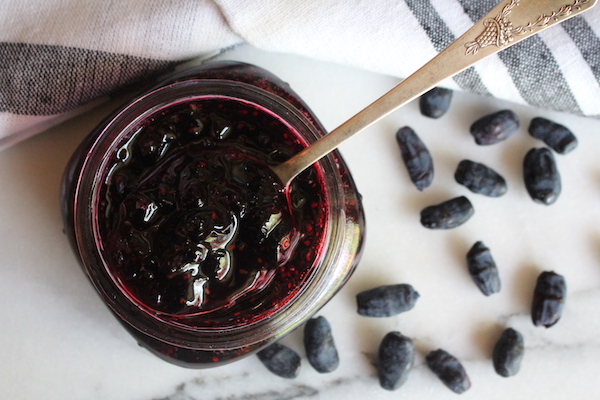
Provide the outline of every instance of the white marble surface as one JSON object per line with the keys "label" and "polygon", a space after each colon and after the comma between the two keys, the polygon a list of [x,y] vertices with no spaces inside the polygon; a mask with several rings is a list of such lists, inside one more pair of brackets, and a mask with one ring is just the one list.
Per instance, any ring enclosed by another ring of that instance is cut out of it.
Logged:
{"label": "white marble surface", "polygon": [[[217,369],[189,370],[167,364],[137,346],[106,309],[84,277],[62,233],[58,204],[60,176],[69,156],[87,132],[115,105],[109,104],[0,153],[0,269],[3,273],[0,282],[0,399],[218,400],[265,399],[450,399],[456,397],[423,364],[426,352],[442,347],[461,360],[471,378],[473,387],[461,397],[476,399],[531,399],[600,398],[600,339],[600,165],[597,156],[600,145],[600,121],[508,104],[489,98],[456,93],[450,113],[436,121],[420,116],[415,101],[341,147],[364,198],[368,227],[364,258],[349,283],[320,313],[331,321],[341,358],[340,368],[329,374],[317,374],[304,359],[300,377],[290,381],[273,376],[253,357]],[[297,57],[263,53],[249,48],[240,48],[222,57],[247,61],[265,67],[291,83],[330,130],[397,83],[394,78]],[[563,191],[557,203],[548,208],[531,202],[521,182],[521,160],[530,147],[541,145],[526,133],[526,126],[535,115],[554,119],[570,127],[580,139],[579,147],[570,154],[556,157],[563,180]],[[420,355],[407,383],[395,393],[380,389],[371,360],[383,336],[392,329],[414,338]],[[388,283],[411,283],[422,295],[412,311],[387,319],[369,319],[356,315],[354,297],[361,290]],[[565,276],[568,287],[566,308],[560,323],[549,329],[533,327],[529,313],[534,281],[541,270],[553,270]],[[433,185],[421,194],[409,181],[393,137],[397,127],[411,125],[427,144],[434,157],[436,175]],[[493,199],[475,195],[453,181],[454,168],[463,157],[484,162],[505,175],[510,190],[503,198]],[[463,226],[449,231],[430,231],[419,225],[419,209],[457,195],[468,195],[475,207],[475,216]],[[507,141],[490,147],[477,147],[467,131],[472,121],[485,114],[509,107],[515,110],[523,122],[521,130]],[[486,299],[475,287],[466,272],[465,253],[476,240],[483,240],[491,249],[504,284],[500,293]],[[507,325],[519,330],[525,338],[526,352],[519,375],[504,379],[494,373],[490,357],[494,341]],[[303,355],[301,332],[294,332],[283,341]]]}

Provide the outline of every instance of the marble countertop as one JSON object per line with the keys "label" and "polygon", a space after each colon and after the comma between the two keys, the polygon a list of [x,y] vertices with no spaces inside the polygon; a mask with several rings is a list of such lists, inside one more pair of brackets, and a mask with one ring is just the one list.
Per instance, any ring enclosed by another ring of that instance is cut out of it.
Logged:
{"label": "marble countertop", "polygon": [[[461,397],[476,399],[533,399],[598,398],[600,391],[600,260],[600,164],[597,157],[600,146],[600,121],[456,92],[450,112],[438,121],[422,117],[414,101],[340,147],[364,198],[368,229],[364,255],[358,269],[343,290],[318,313],[329,319],[341,359],[339,369],[326,375],[315,372],[305,358],[299,330],[282,340],[304,358],[300,375],[292,381],[271,375],[254,356],[224,367],[202,370],[183,369],[161,361],[136,344],[104,306],[81,271],[62,232],[58,202],[60,177],[76,144],[117,104],[113,101],[0,153],[0,270],[0,348],[0,399],[218,400],[352,399],[450,399],[456,397],[429,370],[423,360],[428,352],[441,347],[460,359],[472,380],[472,388]],[[219,57],[247,61],[263,67],[285,79],[305,100],[328,129],[333,129],[396,84],[398,79],[290,55],[268,54],[244,46]],[[559,200],[549,207],[531,201],[522,183],[522,158],[531,147],[542,145],[525,132],[530,120],[539,115],[567,125],[579,138],[579,147],[569,154],[555,156],[564,186]],[[394,329],[414,339],[418,352],[416,364],[406,384],[394,393],[380,388],[372,361],[383,335]],[[410,283],[422,295],[412,311],[380,320],[356,315],[355,295],[366,288],[393,283]],[[569,290],[562,319],[550,329],[534,327],[529,316],[535,279],[545,269],[564,275]],[[432,186],[420,193],[409,180],[393,135],[404,125],[412,126],[431,150],[437,172]],[[464,158],[484,162],[505,176],[510,188],[501,199],[475,195],[453,181],[455,166]],[[446,231],[430,231],[419,224],[420,209],[459,195],[467,195],[475,207],[474,217],[461,227]],[[505,108],[512,108],[523,122],[520,131],[503,143],[477,147],[469,133],[469,125],[480,116]],[[503,286],[501,292],[490,297],[481,295],[466,271],[465,253],[478,239],[487,244],[498,265]],[[514,327],[524,335],[525,354],[519,374],[508,379],[495,374],[490,357],[493,345],[505,327]]]}

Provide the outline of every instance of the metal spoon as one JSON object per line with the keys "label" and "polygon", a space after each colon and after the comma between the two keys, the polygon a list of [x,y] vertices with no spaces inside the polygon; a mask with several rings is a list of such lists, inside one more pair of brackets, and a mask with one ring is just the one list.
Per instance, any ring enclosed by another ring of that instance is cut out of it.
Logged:
{"label": "metal spoon", "polygon": [[430,61],[387,93],[334,130],[285,162],[272,168],[285,187],[302,171],[335,149],[343,142],[435,86],[442,81],[453,76],[483,59],[500,51],[549,27],[586,11],[594,6],[598,0],[507,0],[499,4],[469,30]]}

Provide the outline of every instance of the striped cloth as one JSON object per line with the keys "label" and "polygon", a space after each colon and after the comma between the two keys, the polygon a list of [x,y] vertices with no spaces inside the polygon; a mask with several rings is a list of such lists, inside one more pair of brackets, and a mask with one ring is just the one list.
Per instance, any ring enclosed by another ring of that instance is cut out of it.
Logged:
{"label": "striped cloth", "polygon": [[[246,43],[268,51],[291,53],[354,66],[403,78],[408,76],[459,36],[497,4],[498,0],[216,0],[6,0],[0,3],[0,148],[4,148],[90,107],[108,95],[167,71],[183,61],[211,55],[241,43]],[[497,97],[519,103],[600,118],[600,5],[590,11],[523,41],[444,82],[444,86]],[[566,6],[579,0],[565,0]]]}

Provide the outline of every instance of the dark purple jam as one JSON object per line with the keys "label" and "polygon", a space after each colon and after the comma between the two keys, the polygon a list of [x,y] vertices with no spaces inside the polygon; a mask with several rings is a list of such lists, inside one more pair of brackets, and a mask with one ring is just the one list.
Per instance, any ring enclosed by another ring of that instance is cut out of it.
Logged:
{"label": "dark purple jam", "polygon": [[107,165],[106,181],[99,194],[97,229],[103,254],[111,276],[134,303],[160,318],[193,327],[225,327],[249,323],[267,316],[293,298],[310,275],[312,266],[322,251],[327,214],[327,200],[320,171],[313,167],[301,174],[286,191],[268,167],[287,159],[306,145],[285,122],[255,104],[225,97],[207,97],[173,105],[158,111],[133,128],[130,135],[124,138]]}

